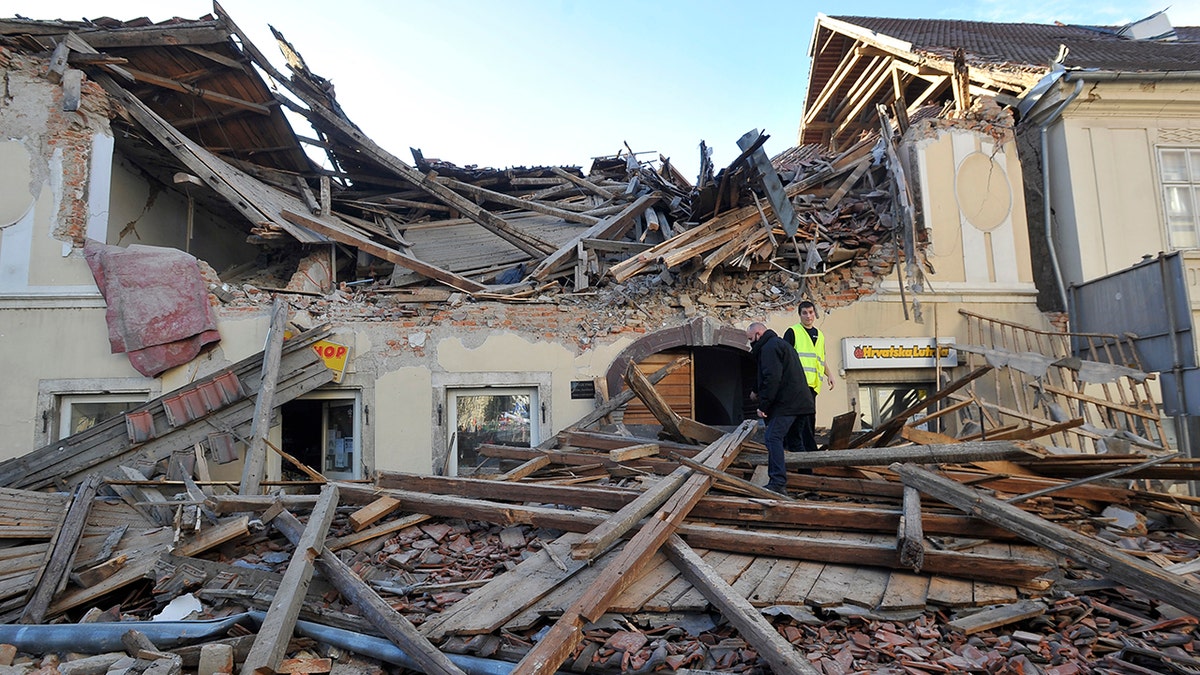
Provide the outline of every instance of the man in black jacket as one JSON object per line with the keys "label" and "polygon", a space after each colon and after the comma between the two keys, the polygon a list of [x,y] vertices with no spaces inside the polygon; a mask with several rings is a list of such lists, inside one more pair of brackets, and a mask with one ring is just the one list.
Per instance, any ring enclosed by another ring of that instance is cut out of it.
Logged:
{"label": "man in black jacket", "polygon": [[761,322],[754,322],[746,330],[746,335],[751,344],[751,351],[757,360],[758,372],[755,392],[758,403],[757,415],[766,420],[765,441],[768,451],[768,489],[786,495],[785,450],[796,451],[803,449],[800,438],[798,421],[802,415],[812,415],[815,410],[815,403],[799,361],[796,350]]}

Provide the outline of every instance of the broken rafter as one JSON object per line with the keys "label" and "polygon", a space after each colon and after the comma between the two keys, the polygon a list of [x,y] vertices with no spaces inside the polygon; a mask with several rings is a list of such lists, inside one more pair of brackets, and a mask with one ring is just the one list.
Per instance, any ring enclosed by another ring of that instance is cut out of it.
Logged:
{"label": "broken rafter", "polygon": [[1040,450],[1035,445],[1011,441],[975,441],[930,445],[887,447],[872,447],[843,450],[789,453],[786,460],[788,468],[809,468],[829,466],[886,466],[898,461],[925,464],[960,463],[1006,459],[1024,459],[1041,456]]}
{"label": "broken rafter", "polygon": [[1200,592],[1178,575],[1172,574],[1090,538],[987,495],[979,490],[961,484],[917,466],[896,464],[891,467],[904,482],[965,512],[1010,530],[1035,544],[1061,554],[1090,569],[1117,582],[1142,591],[1153,597],[1159,598],[1193,615],[1200,615]]}
{"label": "broken rafter", "polygon": [[171,90],[195,96],[209,102],[229,106],[267,116],[271,115],[271,107],[278,104],[265,105],[248,101],[216,92],[203,89],[187,83],[131,68],[123,65],[122,70],[133,76],[135,80]]}
{"label": "broken rafter", "polygon": [[575,253],[579,242],[588,239],[610,239],[622,236],[630,228],[637,217],[661,197],[656,194],[649,194],[640,197],[614,216],[602,220],[573,238],[546,257],[530,275],[532,279],[541,280],[556,271],[568,262],[571,255]]}
{"label": "broken rafter", "polygon": [[294,224],[302,226],[375,256],[416,272],[453,288],[469,294],[487,290],[488,286],[449,271],[424,262],[395,250],[376,243],[359,235],[329,227],[322,222],[305,214],[284,210],[281,216]]}
{"label": "broken rafter", "polygon": [[[564,611],[561,617],[513,669],[514,675],[553,674],[583,638],[582,628],[586,620],[595,621],[611,606],[613,600],[636,580],[652,556],[680,526],[687,515],[712,484],[712,477],[701,474],[692,476],[625,546],[604,568],[579,599]],[[723,469],[736,458],[742,442],[753,429],[753,422],[749,420],[724,437],[713,450],[710,467]]]}

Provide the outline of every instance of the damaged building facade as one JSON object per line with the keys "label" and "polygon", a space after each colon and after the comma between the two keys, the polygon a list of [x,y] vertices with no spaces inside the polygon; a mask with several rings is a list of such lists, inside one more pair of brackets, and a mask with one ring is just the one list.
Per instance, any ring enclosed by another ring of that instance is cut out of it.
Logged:
{"label": "damaged building facade", "polygon": [[[475,464],[479,443],[538,444],[620,392],[630,362],[649,373],[682,355],[691,360],[662,383],[674,411],[709,425],[736,425],[751,413],[752,366],[741,328],[760,319],[780,333],[795,324],[797,299],[809,296],[818,304],[837,386],[820,396],[818,425],[849,411],[855,428],[871,425],[966,371],[970,356],[955,346],[998,348],[991,325],[1051,334],[1062,329],[1039,307],[1038,232],[1013,109],[1048,74],[1045,64],[990,68],[968,52],[960,69],[944,45],[920,46],[860,19],[819,17],[813,40],[813,66],[799,146],[768,162],[757,131],[740,140],[743,155],[719,172],[706,162],[694,186],[664,159],[648,163],[624,152],[598,161],[586,174],[572,167],[495,170],[457,167],[419,156],[405,163],[361,134],[296,50],[278,35],[291,75],[279,73],[219,9],[216,17],[167,23],[4,20],[0,56],[6,74],[0,148],[6,177],[0,202],[0,302],[8,378],[0,411],[0,458],[20,458],[128,409],[175,395],[262,352],[271,337],[273,299],[286,306],[285,331],[307,336],[332,373],[317,378],[285,350],[269,444],[300,461],[292,463],[271,452],[266,477],[280,480],[305,464],[332,478],[360,479],[385,469],[453,475]],[[943,419],[948,434],[970,424],[1044,429],[1057,424],[1006,381],[987,414]],[[244,416],[194,432],[216,479],[237,477],[252,422]],[[1081,224],[1108,221],[1078,217],[1078,251],[1066,246],[1068,282],[1096,275],[1086,246],[1101,240]],[[141,295],[147,279],[180,281],[168,311]],[[130,447],[166,431],[161,419],[127,430]],[[1116,269],[1141,249],[1119,240],[1102,269]],[[615,419],[630,426],[654,421],[636,402]],[[258,373],[238,383],[227,398],[252,400]],[[165,420],[173,429],[205,416],[184,407]],[[316,138],[291,129],[283,109],[306,117]],[[326,155],[328,167],[316,166],[304,146]],[[1152,400],[1130,403],[1156,421]],[[151,325],[166,313],[179,320]]]}

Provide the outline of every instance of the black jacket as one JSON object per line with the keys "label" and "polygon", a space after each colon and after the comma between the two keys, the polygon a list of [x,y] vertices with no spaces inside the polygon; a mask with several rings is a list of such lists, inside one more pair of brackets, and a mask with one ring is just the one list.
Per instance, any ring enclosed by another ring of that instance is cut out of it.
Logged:
{"label": "black jacket", "polygon": [[769,328],[750,347],[758,365],[758,374],[756,390],[758,398],[758,409],[769,416],[815,414],[815,403],[800,364],[796,350]]}

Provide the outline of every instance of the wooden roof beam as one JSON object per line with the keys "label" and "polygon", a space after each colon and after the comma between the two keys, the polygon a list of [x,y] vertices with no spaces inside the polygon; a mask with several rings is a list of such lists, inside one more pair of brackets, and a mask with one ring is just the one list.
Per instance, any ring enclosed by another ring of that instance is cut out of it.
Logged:
{"label": "wooden roof beam", "polygon": [[838,103],[828,118],[836,125],[849,116],[845,112],[857,103],[867,90],[877,88],[882,81],[883,76],[887,76],[889,60],[879,57],[874,57],[867,68],[863,70],[856,81]]}
{"label": "wooden roof beam", "polygon": [[267,116],[271,115],[271,106],[256,103],[219,93],[206,90],[189,84],[125,66],[124,70],[132,76],[136,81],[191,95],[213,103],[230,106]]}
{"label": "wooden roof beam", "polygon": [[857,51],[852,50],[845,55],[830,79],[824,86],[820,94],[806,110],[802,120],[802,126],[806,128],[815,122],[817,117],[839,89],[846,78],[860,61],[862,57]]}
{"label": "wooden roof beam", "polygon": [[852,126],[856,117],[867,105],[872,103],[881,88],[891,80],[891,69],[885,60],[885,67],[874,73],[866,87],[856,95],[852,97],[846,97],[845,102],[854,101],[853,105],[843,111],[834,121],[837,125],[832,134],[833,139],[839,138],[844,131]]}

